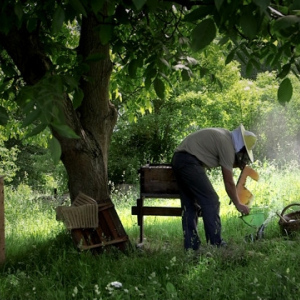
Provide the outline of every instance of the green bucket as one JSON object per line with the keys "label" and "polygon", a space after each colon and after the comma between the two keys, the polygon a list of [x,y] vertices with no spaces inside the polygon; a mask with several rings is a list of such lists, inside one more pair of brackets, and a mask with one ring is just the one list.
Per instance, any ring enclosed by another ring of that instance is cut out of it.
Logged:
{"label": "green bucket", "polygon": [[246,223],[246,224],[252,227],[259,228],[264,222],[266,218],[265,219],[265,214],[263,210],[260,208],[252,208],[249,215],[244,215],[239,217]]}

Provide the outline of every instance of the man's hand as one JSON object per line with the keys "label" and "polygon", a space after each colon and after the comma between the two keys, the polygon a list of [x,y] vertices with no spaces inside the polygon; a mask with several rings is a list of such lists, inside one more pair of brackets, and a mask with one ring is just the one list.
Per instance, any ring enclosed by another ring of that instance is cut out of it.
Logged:
{"label": "man's hand", "polygon": [[248,215],[250,211],[250,208],[247,206],[241,203],[238,196],[235,184],[233,179],[233,175],[232,171],[222,167],[222,171],[223,177],[224,182],[226,191],[230,199],[231,199],[235,206],[237,210],[243,214]]}
{"label": "man's hand", "polygon": [[237,210],[244,215],[248,215],[250,212],[250,208],[247,206],[243,204],[239,203],[238,203],[235,205]]}

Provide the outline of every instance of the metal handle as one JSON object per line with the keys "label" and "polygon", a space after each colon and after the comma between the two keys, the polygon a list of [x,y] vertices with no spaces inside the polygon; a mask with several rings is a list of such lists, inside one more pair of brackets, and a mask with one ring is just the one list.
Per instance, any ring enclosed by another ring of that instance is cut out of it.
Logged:
{"label": "metal handle", "polygon": [[293,206],[300,206],[300,203],[294,203],[292,204],[291,204],[285,207],[281,213],[281,216],[283,216],[284,212],[289,208]]}

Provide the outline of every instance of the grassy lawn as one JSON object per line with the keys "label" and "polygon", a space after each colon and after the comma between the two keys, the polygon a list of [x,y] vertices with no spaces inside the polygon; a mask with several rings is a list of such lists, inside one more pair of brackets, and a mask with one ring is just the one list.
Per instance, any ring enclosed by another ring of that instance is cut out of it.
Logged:
{"label": "grassy lawn", "polygon": [[[183,251],[181,222],[179,217],[145,217],[145,243],[142,249],[136,247],[139,235],[136,216],[131,216],[131,208],[138,196],[134,191],[123,193],[115,191],[113,195],[114,203],[133,247],[126,254],[114,249],[95,256],[88,252],[79,252],[74,248],[69,234],[62,224],[56,221],[54,209],[58,204],[53,201],[38,199],[27,186],[20,186],[18,190],[5,189],[6,243],[6,262],[0,269],[0,299],[36,299],[40,300],[73,299],[232,299],[296,299],[300,292],[299,274],[300,256],[300,237],[298,233],[289,238],[281,234],[276,212],[280,213],[287,204],[300,202],[298,198],[300,190],[300,170],[295,165],[280,170],[272,165],[257,165],[253,167],[260,173],[260,182],[248,182],[247,187],[256,197],[252,205],[263,207],[267,217],[263,238],[258,240],[251,239],[257,230],[249,226],[240,219],[238,213],[229,202],[219,173],[211,174],[216,190],[220,196],[223,237],[228,243],[228,249],[214,249],[204,244],[204,234],[201,218],[199,222],[199,230],[203,243],[203,254],[197,260]],[[171,205],[178,205],[178,200],[165,200]],[[152,202],[161,203],[161,200],[146,200]]]}

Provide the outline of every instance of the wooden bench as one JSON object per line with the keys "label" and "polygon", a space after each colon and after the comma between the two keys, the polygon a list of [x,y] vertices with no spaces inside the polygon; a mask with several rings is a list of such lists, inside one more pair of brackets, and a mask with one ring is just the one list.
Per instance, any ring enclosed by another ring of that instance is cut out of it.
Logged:
{"label": "wooden bench", "polygon": [[137,215],[138,226],[140,227],[140,236],[139,240],[141,244],[143,242],[144,220],[144,216],[182,216],[182,211],[181,207],[153,206],[144,206],[144,199],[149,198],[153,198],[174,199],[179,198],[179,191],[175,176],[172,169],[171,165],[167,164],[149,164],[142,167],[138,171],[140,175],[140,196],[137,200],[136,206],[132,206],[132,215]]}

